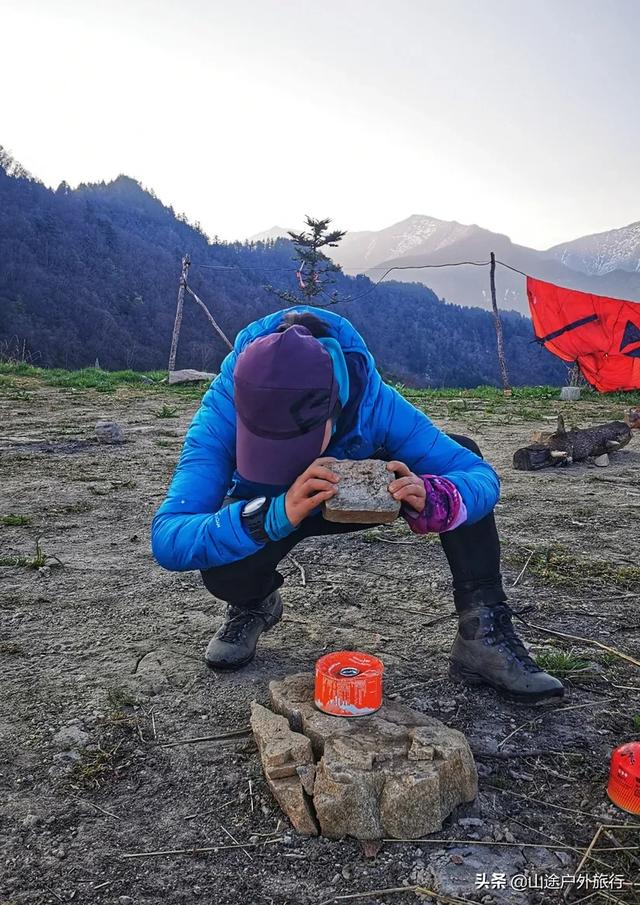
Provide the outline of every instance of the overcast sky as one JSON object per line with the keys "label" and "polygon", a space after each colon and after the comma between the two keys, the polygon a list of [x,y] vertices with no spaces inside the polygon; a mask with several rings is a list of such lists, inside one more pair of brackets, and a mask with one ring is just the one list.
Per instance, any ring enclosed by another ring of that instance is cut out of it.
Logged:
{"label": "overcast sky", "polygon": [[640,0],[279,0],[0,0],[3,39],[0,55],[0,142],[46,184],[109,180],[123,172],[139,180],[212,235],[239,239],[273,225],[298,226],[304,214],[333,217],[336,225],[347,230],[378,229],[416,213],[480,225],[510,235],[513,240],[538,248],[640,219],[640,52]]}

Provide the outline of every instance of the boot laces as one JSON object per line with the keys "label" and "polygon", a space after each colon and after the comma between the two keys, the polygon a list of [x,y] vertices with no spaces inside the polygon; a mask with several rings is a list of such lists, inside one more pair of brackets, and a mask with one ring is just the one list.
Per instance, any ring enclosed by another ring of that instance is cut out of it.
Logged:
{"label": "boot laces", "polygon": [[226,619],[221,628],[218,636],[220,640],[231,643],[235,643],[241,639],[248,624],[257,616],[262,614],[246,609],[230,606],[228,606]]}
{"label": "boot laces", "polygon": [[509,659],[513,659],[523,666],[527,672],[541,672],[541,668],[536,664],[523,643],[516,633],[511,622],[511,617],[515,614],[505,601],[492,607],[489,611],[489,616],[486,634],[489,643],[505,653]]}

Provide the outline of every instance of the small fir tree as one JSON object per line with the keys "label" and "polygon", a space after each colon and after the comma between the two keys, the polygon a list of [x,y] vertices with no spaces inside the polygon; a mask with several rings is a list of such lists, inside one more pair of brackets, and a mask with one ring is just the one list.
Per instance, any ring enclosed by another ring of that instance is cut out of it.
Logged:
{"label": "small fir tree", "polygon": [[329,230],[330,218],[316,219],[306,216],[304,221],[309,229],[298,233],[292,232],[288,233],[294,245],[295,256],[298,266],[296,273],[298,287],[296,293],[289,290],[273,290],[278,297],[288,305],[304,304],[313,304],[316,297],[322,293],[326,294],[328,286],[334,282],[329,275],[342,272],[340,266],[336,264],[321,250],[330,247],[336,247],[347,232],[338,230]]}

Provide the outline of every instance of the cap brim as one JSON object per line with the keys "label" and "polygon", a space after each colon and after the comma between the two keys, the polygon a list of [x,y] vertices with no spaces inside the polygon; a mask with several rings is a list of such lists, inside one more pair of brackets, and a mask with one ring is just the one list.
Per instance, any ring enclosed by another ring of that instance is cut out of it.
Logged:
{"label": "cap brim", "polygon": [[238,418],[236,428],[236,463],[238,472],[245,480],[257,483],[290,486],[303,471],[317,458],[321,455],[325,431],[326,422],[304,434],[293,438],[275,440],[256,436]]}

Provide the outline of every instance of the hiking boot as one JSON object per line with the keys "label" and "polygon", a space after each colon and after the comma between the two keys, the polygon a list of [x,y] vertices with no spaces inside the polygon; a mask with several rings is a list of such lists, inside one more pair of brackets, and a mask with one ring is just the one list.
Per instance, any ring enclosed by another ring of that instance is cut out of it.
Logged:
{"label": "hiking boot", "polygon": [[449,675],[452,679],[471,685],[487,684],[511,699],[522,702],[533,703],[551,698],[561,698],[564,693],[564,684],[538,666],[516,634],[511,621],[512,612],[506,601],[489,605],[474,605],[459,613],[459,628],[451,651]]}
{"label": "hiking boot", "polygon": [[261,634],[276,625],[282,619],[283,607],[280,593],[276,590],[261,602],[251,608],[228,605],[225,620],[208,645],[205,655],[206,662],[209,667],[219,670],[235,670],[250,662],[254,656],[257,643]]}

